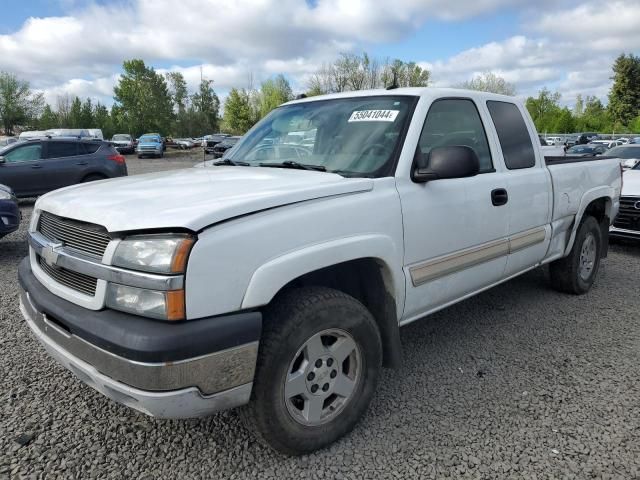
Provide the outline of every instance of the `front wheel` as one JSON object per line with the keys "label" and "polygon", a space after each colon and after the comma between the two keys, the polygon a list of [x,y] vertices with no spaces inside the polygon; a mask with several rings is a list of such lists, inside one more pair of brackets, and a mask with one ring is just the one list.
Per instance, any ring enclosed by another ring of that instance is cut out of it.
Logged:
{"label": "front wheel", "polygon": [[599,223],[594,217],[588,216],[582,222],[577,232],[572,249],[567,257],[555,261],[550,264],[550,277],[552,286],[556,289],[567,293],[582,294],[588,292],[595,280],[599,267],[602,249],[602,237]]}
{"label": "front wheel", "polygon": [[375,320],[367,309],[355,299],[339,291],[321,287],[305,287],[284,292],[266,311],[251,401],[241,412],[244,420],[262,442],[282,453],[297,455],[310,452],[328,445],[352,430],[366,410],[374,393],[381,367],[382,351],[380,335]]}

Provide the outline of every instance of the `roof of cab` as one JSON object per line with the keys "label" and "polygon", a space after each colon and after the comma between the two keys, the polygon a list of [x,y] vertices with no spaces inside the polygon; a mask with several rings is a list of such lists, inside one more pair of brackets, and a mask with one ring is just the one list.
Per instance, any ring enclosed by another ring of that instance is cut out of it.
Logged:
{"label": "roof of cab", "polygon": [[351,91],[308,97],[291,101],[284,105],[308,102],[344,98],[375,96],[412,96],[436,98],[445,97],[464,97],[481,99],[486,100],[490,99],[506,101],[519,104],[519,100],[515,97],[473,90],[458,89],[452,88],[426,87],[403,87],[389,90],[385,89],[378,89]]}

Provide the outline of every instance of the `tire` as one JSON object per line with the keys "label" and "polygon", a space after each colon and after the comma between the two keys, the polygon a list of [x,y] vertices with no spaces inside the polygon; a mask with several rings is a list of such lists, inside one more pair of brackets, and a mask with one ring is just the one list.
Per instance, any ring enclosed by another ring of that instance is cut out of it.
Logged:
{"label": "tire", "polygon": [[103,180],[107,178],[106,176],[99,174],[92,174],[88,175],[82,179],[81,183],[86,183],[94,181]]}
{"label": "tire", "polygon": [[[327,446],[352,430],[367,409],[376,387],[382,361],[382,349],[380,335],[375,320],[367,309],[355,299],[339,291],[322,287],[304,287],[283,292],[265,311],[262,338],[260,344],[251,400],[240,412],[245,423],[261,442],[279,452],[291,455],[305,454]],[[295,376],[300,382],[286,382]]]}
{"label": "tire", "polygon": [[550,278],[552,287],[565,293],[578,294],[583,294],[589,291],[596,278],[601,258],[602,248],[602,238],[600,226],[597,220],[591,216],[587,216],[581,223],[575,238],[574,244],[568,256],[550,263]]}
{"label": "tire", "polygon": [[137,157],[138,159],[142,159],[144,157],[142,155],[138,154]]}

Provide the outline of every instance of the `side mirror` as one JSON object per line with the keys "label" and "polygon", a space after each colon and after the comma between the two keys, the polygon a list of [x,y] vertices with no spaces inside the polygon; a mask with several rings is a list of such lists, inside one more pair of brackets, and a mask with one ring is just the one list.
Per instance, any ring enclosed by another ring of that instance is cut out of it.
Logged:
{"label": "side mirror", "polygon": [[411,177],[414,182],[419,183],[425,183],[429,181],[443,179],[461,178],[474,176],[479,173],[479,160],[474,150],[467,146],[444,146],[433,148],[426,157],[418,147]]}
{"label": "side mirror", "polygon": [[4,164],[6,161],[4,157],[5,156],[0,156],[0,164]]}

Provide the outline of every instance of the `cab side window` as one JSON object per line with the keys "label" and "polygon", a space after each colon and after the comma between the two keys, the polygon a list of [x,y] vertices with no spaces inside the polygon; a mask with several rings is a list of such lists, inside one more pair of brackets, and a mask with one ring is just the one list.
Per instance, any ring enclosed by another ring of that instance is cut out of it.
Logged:
{"label": "cab side window", "polygon": [[35,144],[31,144],[18,147],[4,154],[5,162],[8,163],[19,163],[40,160],[42,148],[40,142]]}
{"label": "cab side window", "polygon": [[74,156],[78,155],[78,142],[73,142],[51,141],[46,145],[48,145],[47,158],[60,158]]}
{"label": "cab side window", "polygon": [[485,129],[475,104],[469,99],[442,99],[434,102],[429,109],[418,145],[425,159],[432,148],[448,146],[466,146],[472,148],[478,157],[480,165],[480,174],[494,171],[492,159]]}
{"label": "cab side window", "polygon": [[507,168],[511,170],[516,169],[529,168],[535,166],[535,154],[529,131],[517,106],[513,103],[497,101],[488,101],[487,106],[496,130],[502,150],[505,163]]}

